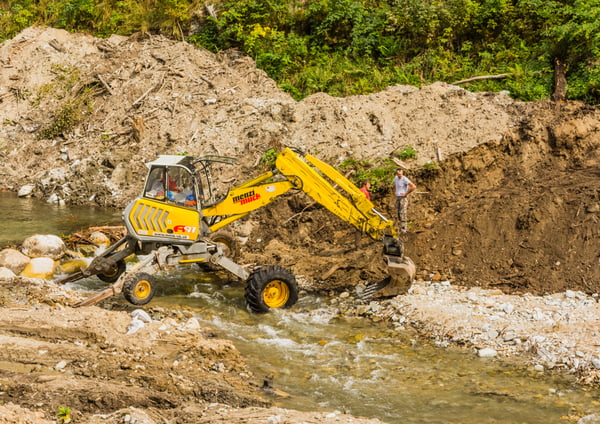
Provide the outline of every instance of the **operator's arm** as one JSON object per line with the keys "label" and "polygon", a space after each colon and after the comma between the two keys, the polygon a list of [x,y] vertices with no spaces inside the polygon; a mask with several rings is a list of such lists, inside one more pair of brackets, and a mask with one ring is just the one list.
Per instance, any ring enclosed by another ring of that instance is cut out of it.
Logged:
{"label": "operator's arm", "polygon": [[416,190],[416,186],[413,182],[409,182],[408,185],[408,189],[404,196],[406,196],[415,190]]}

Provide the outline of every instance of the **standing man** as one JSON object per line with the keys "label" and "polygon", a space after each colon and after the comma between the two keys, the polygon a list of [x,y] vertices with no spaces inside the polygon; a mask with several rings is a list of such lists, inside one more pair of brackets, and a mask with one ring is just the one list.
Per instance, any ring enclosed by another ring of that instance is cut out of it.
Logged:
{"label": "standing man", "polygon": [[416,189],[416,185],[403,175],[403,171],[399,168],[396,172],[393,182],[393,188],[396,199],[395,203],[402,232],[408,232],[407,224],[408,220],[407,217],[408,199],[408,195]]}

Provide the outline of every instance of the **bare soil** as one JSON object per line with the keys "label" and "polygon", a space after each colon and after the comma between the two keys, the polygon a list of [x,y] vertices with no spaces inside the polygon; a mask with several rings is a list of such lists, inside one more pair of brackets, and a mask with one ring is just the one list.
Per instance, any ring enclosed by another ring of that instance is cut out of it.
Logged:
{"label": "bare soil", "polygon": [[[506,294],[550,294],[572,289],[592,295],[600,290],[600,109],[579,102],[516,102],[506,93],[473,93],[441,82],[425,87],[394,86],[376,94],[338,98],[319,93],[296,103],[247,58],[232,50],[215,55],[183,43],[152,36],[112,37],[104,40],[54,29],[33,27],[0,45],[0,173],[4,189],[16,191],[30,183],[37,198],[121,208],[139,194],[146,170],[143,164],[159,154],[218,154],[238,157],[239,166],[223,168],[217,186],[221,192],[260,173],[259,159],[269,148],[295,147],[335,165],[348,158],[378,160],[412,145],[419,157],[407,162],[407,175],[418,185],[409,205],[410,231],[404,237],[407,253],[416,263],[420,280],[448,281],[461,286],[499,289]],[[149,327],[153,341],[124,337],[127,313],[92,309],[88,312],[71,311],[69,296],[50,305],[39,302],[49,294],[25,290],[18,299],[5,287],[2,308],[3,362],[13,365],[1,367],[0,400],[51,414],[63,399],[77,408],[82,423],[99,413],[110,414],[132,405],[151,414],[166,408],[174,422],[187,422],[177,411],[188,411],[192,423],[206,416],[218,422],[211,402],[227,403],[231,408],[268,405],[257,388],[248,384],[242,360],[230,344],[201,333],[170,333]],[[289,195],[232,226],[243,243],[242,263],[280,263],[301,277],[302,288],[333,293],[384,278],[380,244],[363,238],[361,249],[353,250],[353,229],[300,193]],[[374,204],[387,216],[393,217],[393,197],[385,190],[373,195]],[[40,139],[37,134],[63,119],[76,124],[50,139]],[[90,99],[79,116],[68,107],[84,97]],[[42,370],[56,379],[40,382],[35,370]],[[260,422],[268,416],[249,418],[254,409],[245,409],[248,422]],[[186,357],[180,369],[172,365],[184,349]],[[314,422],[304,415],[286,422]],[[64,360],[69,364],[57,372],[56,364]]]}

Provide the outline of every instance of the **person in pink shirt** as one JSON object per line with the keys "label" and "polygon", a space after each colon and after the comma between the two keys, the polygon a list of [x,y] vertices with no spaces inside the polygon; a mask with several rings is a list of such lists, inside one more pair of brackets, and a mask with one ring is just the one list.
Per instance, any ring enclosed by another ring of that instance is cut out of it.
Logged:
{"label": "person in pink shirt", "polygon": [[364,180],[363,183],[362,188],[361,186],[360,191],[364,193],[367,199],[369,200],[371,199],[370,194],[370,192],[371,184],[369,180]]}

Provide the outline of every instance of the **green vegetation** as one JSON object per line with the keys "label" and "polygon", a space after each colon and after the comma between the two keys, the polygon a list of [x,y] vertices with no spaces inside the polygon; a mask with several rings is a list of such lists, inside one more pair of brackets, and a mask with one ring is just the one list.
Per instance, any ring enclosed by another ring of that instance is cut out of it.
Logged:
{"label": "green vegetation", "polygon": [[260,166],[263,167],[267,167],[272,170],[275,169],[275,162],[277,158],[279,153],[275,148],[271,148],[261,156],[260,162]]}
{"label": "green vegetation", "polygon": [[422,165],[422,166],[419,173],[419,178],[422,179],[428,179],[432,178],[437,175],[440,171],[440,169],[436,163],[431,161],[429,161]]}
{"label": "green vegetation", "polygon": [[348,175],[348,178],[358,187],[362,187],[362,183],[366,178],[370,181],[372,186],[370,191],[373,193],[386,193],[389,191],[397,166],[391,159],[387,158],[373,162],[366,160],[358,160],[351,158],[343,161],[340,165],[338,171],[344,175]]}
{"label": "green vegetation", "polygon": [[471,90],[509,91],[513,97],[526,101],[549,98],[553,91],[556,61],[565,65],[567,82],[566,97],[600,104],[600,0],[422,0],[400,1],[338,0],[225,0],[205,2],[200,0],[17,0],[0,3],[0,39],[11,38],[24,28],[36,24],[87,32],[102,37],[115,33],[127,35],[137,31],[157,33],[191,42],[214,52],[236,47],[254,58],[257,64],[297,99],[321,91],[337,96],[374,92],[395,84],[421,85],[439,81],[451,83],[479,76],[494,76],[464,83]]}
{"label": "green vegetation", "polygon": [[31,103],[35,105],[39,103],[43,97],[52,95],[61,100],[61,103],[51,121],[37,133],[38,139],[51,139],[56,137],[71,129],[83,120],[86,114],[91,113],[94,93],[93,87],[84,85],[81,80],[79,69],[61,67],[57,65],[52,65],[53,69],[57,76],[53,83],[42,86],[35,97],[31,99]]}
{"label": "green vegetation", "polygon": [[414,146],[408,146],[404,148],[397,154],[397,155],[399,159],[405,160],[416,159],[418,155],[418,152],[412,147]]}
{"label": "green vegetation", "polygon": [[58,408],[58,412],[56,416],[57,420],[58,423],[63,424],[71,423],[73,422],[71,416],[72,411],[71,408],[60,406]]}

